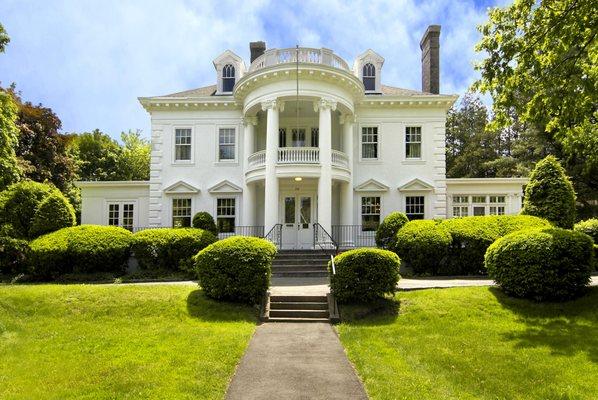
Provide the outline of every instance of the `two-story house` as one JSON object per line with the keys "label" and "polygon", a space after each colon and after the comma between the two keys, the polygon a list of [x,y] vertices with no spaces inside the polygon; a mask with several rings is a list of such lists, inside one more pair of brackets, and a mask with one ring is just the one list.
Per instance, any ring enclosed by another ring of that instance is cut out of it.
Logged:
{"label": "two-story house", "polygon": [[275,237],[283,248],[311,248],[319,236],[330,234],[340,246],[371,245],[374,231],[385,215],[393,211],[403,211],[411,218],[445,218],[455,216],[516,213],[520,210],[523,179],[447,179],[445,172],[445,123],[447,111],[457,99],[456,95],[439,94],[439,26],[431,25],[419,43],[422,50],[422,91],[387,86],[382,83],[384,58],[370,49],[355,58],[352,66],[328,48],[267,49],[264,42],[250,42],[250,66],[228,49],[214,60],[216,85],[160,96],[138,98],[151,117],[151,174],[149,182],[82,182],[82,222],[123,226],[132,229],[148,227],[189,226],[196,211],[207,211],[214,216],[222,235],[243,234]]}

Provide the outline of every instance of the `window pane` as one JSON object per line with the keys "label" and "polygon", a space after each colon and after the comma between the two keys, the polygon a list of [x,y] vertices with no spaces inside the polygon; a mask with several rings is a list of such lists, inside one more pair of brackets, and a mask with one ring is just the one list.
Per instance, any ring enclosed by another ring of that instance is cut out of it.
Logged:
{"label": "window pane", "polygon": [[380,222],[380,197],[374,196],[372,197],[362,197],[361,208],[361,219],[362,231],[374,231],[377,229]]}
{"label": "window pane", "polygon": [[473,209],[473,215],[476,216],[484,216],[485,214],[485,207],[481,206],[474,206]]}
{"label": "window pane", "polygon": [[362,159],[374,159],[378,158],[378,134],[377,127],[362,127]]}
{"label": "window pane", "polygon": [[405,212],[407,216],[410,220],[415,219],[423,219],[425,214],[425,209],[424,196],[406,196],[406,207]]}
{"label": "window pane", "polygon": [[217,223],[219,232],[224,233],[230,233],[234,232],[235,225],[236,205],[236,199],[232,198],[218,198],[217,201]]}
{"label": "window pane", "polygon": [[285,224],[294,224],[295,222],[295,197],[285,197]]}
{"label": "window pane", "polygon": [[300,224],[301,222],[303,228],[308,228],[310,223],[311,223],[311,197],[301,197],[300,202]]}
{"label": "window pane", "polygon": [[173,221],[172,223],[173,227],[189,227],[191,224],[191,198],[182,198],[180,199],[172,199],[172,213]]}
{"label": "window pane", "polygon": [[292,146],[295,147],[305,147],[305,137],[306,139],[305,133],[305,129],[293,129],[292,132]]}
{"label": "window pane", "polygon": [[406,145],[406,158],[421,158],[421,127],[406,127],[405,141]]}
{"label": "window pane", "polygon": [[108,217],[108,225],[118,226],[119,224],[119,204],[109,204]]}
{"label": "window pane", "polygon": [[175,160],[191,160],[191,129],[187,128],[176,128],[175,131]]}
{"label": "window pane", "polygon": [[123,204],[123,212],[122,227],[126,229],[132,230],[134,222],[134,204],[128,203],[130,204]]}
{"label": "window pane", "polygon": [[311,146],[314,147],[318,147],[319,145],[319,128],[312,128],[311,131]]}
{"label": "window pane", "polygon": [[286,129],[284,128],[280,128],[279,131],[279,147],[286,147]]}
{"label": "window pane", "polygon": [[236,137],[234,128],[221,128],[219,131],[219,160],[235,160],[235,141]]}

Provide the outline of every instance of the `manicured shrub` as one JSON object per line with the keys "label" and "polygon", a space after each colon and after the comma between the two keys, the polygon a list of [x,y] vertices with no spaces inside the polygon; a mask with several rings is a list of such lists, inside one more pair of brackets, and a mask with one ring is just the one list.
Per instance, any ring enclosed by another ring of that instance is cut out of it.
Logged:
{"label": "manicured shrub", "polygon": [[338,301],[342,303],[353,302],[370,302],[387,294],[395,294],[397,283],[400,278],[399,274],[400,260],[396,254],[390,251],[371,248],[360,248],[341,253],[334,258],[335,270],[333,275],[332,262],[329,262],[330,284],[331,290]]}
{"label": "manicured shrub", "polygon": [[524,205],[521,213],[527,215],[532,215],[547,219],[556,226],[569,229],[573,227],[576,211],[575,206],[576,196],[571,182],[566,174],[564,169],[554,156],[550,155],[537,163],[530,177],[530,180],[525,190]]}
{"label": "manicured shrub", "polygon": [[55,231],[62,228],[74,226],[76,222],[75,211],[73,207],[62,193],[55,191],[49,195],[40,203],[38,208],[34,215],[30,230],[30,236],[35,237],[47,233]]}
{"label": "manicured shrub", "polygon": [[393,212],[386,216],[376,231],[375,237],[376,245],[381,248],[391,250],[393,250],[396,240],[396,234],[409,220],[405,214],[400,212]]}
{"label": "manicured shrub", "polygon": [[412,269],[415,274],[430,274],[435,275],[440,273],[446,264],[451,242],[451,236],[437,221],[429,220],[415,220],[407,223],[397,234],[395,248],[396,252],[403,261]]}
{"label": "manicured shrub", "polygon": [[155,270],[175,270],[189,271],[193,270],[193,262],[192,257],[196,255],[199,251],[217,240],[215,236],[210,232],[201,229],[189,228],[163,228],[159,229],[149,229],[138,232],[133,235],[133,240],[132,251],[142,269]]}
{"label": "manicured shrub", "polygon": [[65,273],[86,273],[109,272],[121,273],[125,270],[133,240],[132,235],[128,230],[119,227],[88,225],[82,225],[63,229],[41,236],[30,243],[31,250],[29,262],[32,274],[44,277],[56,277]]}
{"label": "manicured shrub", "polygon": [[11,224],[15,237],[24,238],[31,238],[31,227],[35,214],[43,200],[51,194],[59,191],[51,185],[25,180],[12,185],[0,194],[0,224]]}
{"label": "manicured shrub", "polygon": [[26,272],[26,262],[29,250],[28,241],[5,236],[0,236],[0,274],[15,275]]}
{"label": "manicured shrub", "polygon": [[561,301],[571,299],[583,293],[590,280],[590,274],[593,255],[591,238],[583,233],[557,228],[543,228],[518,231],[500,238],[488,248],[485,258],[486,267],[491,278],[507,293],[513,296],[533,299],[538,301],[549,300]]}
{"label": "manicured shrub", "polygon": [[209,213],[204,211],[200,211],[193,216],[192,225],[194,228],[201,229],[208,231],[215,235],[218,235],[218,230],[213,218]]}
{"label": "manicured shrub", "polygon": [[272,261],[276,253],[276,247],[269,241],[254,237],[234,236],[216,242],[208,246],[198,253],[195,258],[195,264],[201,286],[207,296],[216,299],[229,300],[256,304],[261,301],[269,286]]}
{"label": "manicured shrub", "polygon": [[575,231],[584,233],[593,238],[594,244],[598,244],[598,218],[594,218],[579,222],[573,226]]}

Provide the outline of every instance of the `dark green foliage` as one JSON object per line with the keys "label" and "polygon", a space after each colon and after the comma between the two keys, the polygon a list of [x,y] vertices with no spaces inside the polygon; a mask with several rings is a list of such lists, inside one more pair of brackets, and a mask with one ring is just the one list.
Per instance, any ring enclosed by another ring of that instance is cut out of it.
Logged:
{"label": "dark green foliage", "polygon": [[119,227],[88,225],[82,225],[63,229],[41,236],[30,243],[31,250],[30,265],[31,271],[34,275],[42,277],[56,277],[66,273],[124,272],[128,260],[133,239],[133,235],[127,230]]}
{"label": "dark green foliage", "polygon": [[537,163],[532,173],[528,184],[525,191],[524,205],[521,214],[534,215],[548,220],[557,226],[568,229],[572,228],[575,221],[575,206],[576,196],[572,185],[563,168],[554,156],[548,156]]}
{"label": "dark green foliage", "polygon": [[353,302],[369,302],[396,292],[397,283],[400,278],[399,274],[400,260],[396,254],[390,251],[371,248],[360,248],[341,253],[334,258],[335,274],[333,274],[331,261],[329,262],[330,284],[331,290],[338,301],[342,303]]}
{"label": "dark green foliage", "polygon": [[218,234],[218,230],[213,218],[209,213],[204,211],[200,211],[193,216],[192,222],[192,226],[195,228],[206,230],[216,235]]}
{"label": "dark green foliage", "polygon": [[269,287],[272,261],[276,253],[276,247],[269,241],[254,237],[235,236],[213,243],[198,253],[196,257],[196,268],[201,286],[207,296],[216,299],[229,300],[255,304],[259,303]]}
{"label": "dark green foliage", "polygon": [[[18,141],[19,130],[16,124],[18,108],[16,103],[11,93],[5,91],[0,88],[0,190],[3,190],[13,183],[17,182],[21,175],[21,171],[18,165],[15,151]],[[2,49],[2,41],[3,29],[0,24],[0,53]]]}
{"label": "dark green foliage", "polygon": [[34,216],[43,200],[51,194],[59,192],[51,185],[25,180],[12,185],[6,190],[0,194],[0,224],[11,224],[15,237],[26,238],[31,238],[31,228]]}
{"label": "dark green foliage", "polygon": [[45,198],[40,204],[34,216],[30,231],[30,236],[35,237],[47,233],[55,231],[62,228],[74,226],[76,222],[75,212],[73,207],[62,193],[55,191]]}
{"label": "dark green foliage", "polygon": [[26,262],[29,250],[29,246],[27,241],[6,236],[0,236],[0,274],[15,275],[26,272]]}
{"label": "dark green foliage", "polygon": [[149,229],[138,232],[133,235],[133,241],[132,250],[141,268],[147,270],[163,270],[178,271],[176,270],[188,271],[192,270],[192,257],[196,255],[199,251],[217,240],[213,234],[205,230],[192,228],[163,228],[159,229]]}
{"label": "dark green foliage", "polygon": [[409,221],[406,215],[400,212],[393,212],[386,216],[376,231],[375,240],[378,247],[385,249],[392,250],[395,244],[397,232]]}
{"label": "dark green foliage", "polygon": [[592,241],[590,237],[580,232],[576,232],[559,228],[538,229],[524,230],[510,234],[498,240],[489,247],[485,259],[486,267],[490,276],[508,295],[533,299],[538,301],[551,300],[562,301],[574,298],[583,293],[590,280],[590,275],[593,258]]}
{"label": "dark green foliage", "polygon": [[431,220],[417,220],[409,222],[397,233],[395,249],[397,253],[406,264],[412,269],[415,274],[429,274],[436,275],[440,273],[447,262],[451,240],[451,236],[446,230],[442,228],[438,222]]}
{"label": "dark green foliage", "polygon": [[594,244],[598,244],[598,218],[592,218],[578,223],[573,226],[575,231],[584,233],[593,238]]}

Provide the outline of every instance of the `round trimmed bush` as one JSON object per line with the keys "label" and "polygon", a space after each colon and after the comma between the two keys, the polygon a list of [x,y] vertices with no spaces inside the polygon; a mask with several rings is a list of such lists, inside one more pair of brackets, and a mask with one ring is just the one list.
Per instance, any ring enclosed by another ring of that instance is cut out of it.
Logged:
{"label": "round trimmed bush", "polygon": [[334,258],[335,270],[333,275],[332,262],[329,262],[330,284],[331,290],[338,301],[342,303],[353,302],[370,302],[387,294],[395,294],[397,283],[400,278],[399,274],[400,260],[396,254],[390,251],[371,248],[360,248],[341,253]]}
{"label": "round trimmed bush", "polygon": [[29,233],[31,237],[36,237],[46,233],[55,231],[62,228],[74,226],[76,221],[75,211],[73,207],[62,193],[56,191],[47,196],[40,204],[34,215]]}
{"label": "round trimmed bush", "polygon": [[507,294],[517,297],[533,299],[538,301],[549,300],[565,301],[574,298],[583,293],[590,280],[590,276],[593,254],[591,238],[583,233],[557,228],[544,228],[518,231],[500,238],[488,248],[485,257],[485,262],[489,275]]}
{"label": "round trimmed bush", "polygon": [[43,200],[51,194],[59,191],[52,185],[25,180],[12,185],[0,194],[0,224],[10,224],[12,227],[16,236],[22,238],[30,238],[30,230],[35,214]]}
{"label": "round trimmed bush", "polygon": [[27,241],[6,236],[0,236],[0,274],[14,275],[26,272],[26,262],[29,250],[29,246]]}
{"label": "round trimmed bush", "polygon": [[375,237],[376,245],[381,248],[391,250],[393,250],[396,240],[396,234],[409,220],[405,214],[400,212],[393,212],[386,216],[376,231]]}
{"label": "round trimmed bush", "polygon": [[159,229],[149,229],[138,232],[133,235],[133,240],[132,251],[142,269],[155,270],[174,270],[191,271],[193,268],[193,262],[192,257],[205,247],[218,240],[212,233],[205,230],[193,228],[161,228]]}
{"label": "round trimmed bush", "polygon": [[192,226],[198,229],[202,229],[212,233],[214,235],[218,235],[218,229],[215,223],[213,217],[209,213],[204,211],[200,211],[193,216],[192,222]]}
{"label": "round trimmed bush", "polygon": [[435,275],[439,273],[447,262],[447,257],[449,253],[449,247],[451,243],[451,234],[441,226],[438,222],[431,220],[416,220],[408,222],[397,234],[395,249],[401,260],[405,261],[415,274],[431,274]]}
{"label": "round trimmed bush", "polygon": [[61,229],[42,236],[30,242],[30,265],[32,273],[44,277],[54,277],[67,273],[85,273],[108,272],[123,273],[126,267],[133,239],[130,231],[119,227],[90,225],[83,225]]}
{"label": "round trimmed bush", "polygon": [[276,247],[269,241],[255,237],[233,236],[216,242],[201,250],[195,257],[195,264],[201,286],[207,296],[216,299],[228,300],[256,304],[260,302],[269,287],[272,261],[276,253]]}
{"label": "round trimmed bush", "polygon": [[593,238],[594,244],[598,244],[598,218],[594,218],[582,221],[574,225],[574,229],[575,231],[584,233]]}

